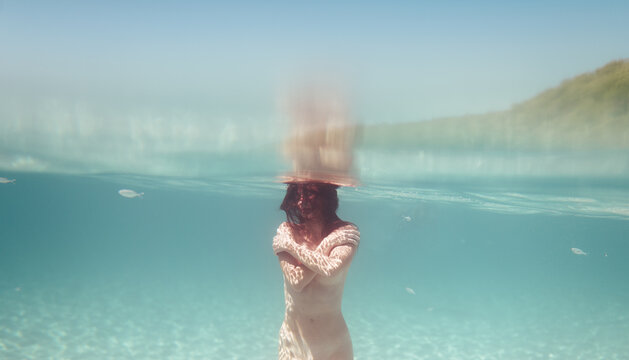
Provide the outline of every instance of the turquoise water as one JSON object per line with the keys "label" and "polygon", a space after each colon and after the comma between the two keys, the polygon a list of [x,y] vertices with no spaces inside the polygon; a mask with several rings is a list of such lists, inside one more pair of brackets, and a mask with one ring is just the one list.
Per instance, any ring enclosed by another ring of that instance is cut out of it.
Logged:
{"label": "turquoise water", "polygon": [[[284,311],[282,274],[271,250],[271,240],[284,216],[278,209],[285,189],[270,176],[190,179],[117,175],[82,176],[3,172],[0,176],[18,180],[12,184],[0,184],[0,359],[275,359],[278,333]],[[443,181],[367,182],[360,187],[340,189],[340,217],[358,224],[363,238],[346,283],[343,311],[353,340],[356,359],[627,359],[629,348],[629,189],[625,179],[541,178],[525,180],[476,177],[474,181]],[[125,187],[146,193],[143,198],[126,199],[116,192]],[[581,248],[587,255],[575,255],[570,248]]]}

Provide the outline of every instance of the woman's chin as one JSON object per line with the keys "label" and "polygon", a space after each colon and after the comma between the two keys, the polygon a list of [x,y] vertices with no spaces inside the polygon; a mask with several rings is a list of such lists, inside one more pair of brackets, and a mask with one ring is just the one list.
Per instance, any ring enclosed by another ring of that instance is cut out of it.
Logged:
{"label": "woman's chin", "polygon": [[310,212],[308,213],[304,213],[302,214],[302,218],[303,220],[308,222],[311,221],[317,221],[322,219],[322,217],[321,215],[316,213],[317,212]]}

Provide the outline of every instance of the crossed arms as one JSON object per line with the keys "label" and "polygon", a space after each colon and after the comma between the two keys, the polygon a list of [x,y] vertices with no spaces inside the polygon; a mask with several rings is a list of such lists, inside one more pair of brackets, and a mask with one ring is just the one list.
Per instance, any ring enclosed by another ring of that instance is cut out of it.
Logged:
{"label": "crossed arms", "polygon": [[331,249],[329,256],[326,255],[316,250],[311,250],[305,246],[300,245],[295,242],[289,229],[285,226],[280,226],[278,232],[273,241],[273,249],[279,259],[282,270],[287,281],[295,290],[300,291],[317,275],[328,277],[333,277],[339,273],[351,260],[359,243],[359,234],[357,229],[353,226],[349,226],[337,229],[323,241],[330,241],[328,245]]}

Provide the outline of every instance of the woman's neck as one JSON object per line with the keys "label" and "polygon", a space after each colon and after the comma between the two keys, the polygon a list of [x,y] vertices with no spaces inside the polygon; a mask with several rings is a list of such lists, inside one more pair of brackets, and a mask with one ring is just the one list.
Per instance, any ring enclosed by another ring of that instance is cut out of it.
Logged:
{"label": "woman's neck", "polygon": [[326,221],[322,218],[318,218],[312,219],[303,223],[306,237],[307,241],[318,244],[324,237],[328,235],[331,230],[333,223],[340,219],[336,216],[334,219],[330,219],[330,221]]}
{"label": "woman's neck", "polygon": [[322,219],[320,220],[311,220],[304,223],[304,228],[305,232],[304,236],[306,241],[311,243],[315,243],[317,244],[322,240],[324,236],[324,232],[325,224]]}

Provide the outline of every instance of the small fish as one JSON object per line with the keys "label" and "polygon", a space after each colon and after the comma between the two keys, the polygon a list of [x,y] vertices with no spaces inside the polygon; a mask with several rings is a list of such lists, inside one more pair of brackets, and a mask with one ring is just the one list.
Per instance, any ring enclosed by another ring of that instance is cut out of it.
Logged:
{"label": "small fish", "polygon": [[17,180],[15,179],[9,179],[2,177],[0,177],[0,183],[5,184],[9,183],[13,183]]}
{"label": "small fish", "polygon": [[405,216],[404,215],[403,220],[407,222],[411,222],[412,220],[413,219],[409,216]]}
{"label": "small fish", "polygon": [[410,287],[406,287],[405,289],[409,294],[414,295],[415,295],[415,291],[411,288]]}
{"label": "small fish", "polygon": [[587,255],[587,253],[582,250],[578,248],[571,248],[571,250],[574,254],[579,255]]}
{"label": "small fish", "polygon": [[126,189],[122,189],[117,192],[122,196],[128,198],[133,198],[140,197],[140,198],[144,195],[143,191],[142,193],[138,193],[132,190]]}

